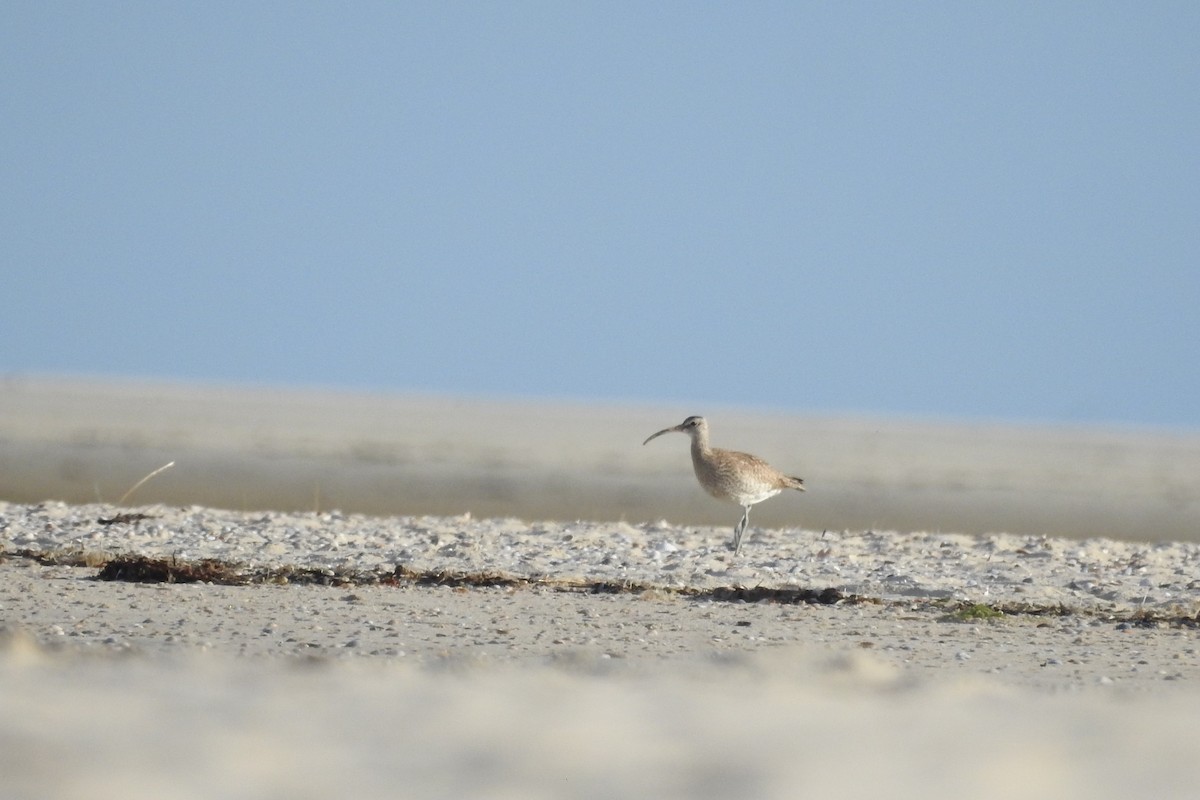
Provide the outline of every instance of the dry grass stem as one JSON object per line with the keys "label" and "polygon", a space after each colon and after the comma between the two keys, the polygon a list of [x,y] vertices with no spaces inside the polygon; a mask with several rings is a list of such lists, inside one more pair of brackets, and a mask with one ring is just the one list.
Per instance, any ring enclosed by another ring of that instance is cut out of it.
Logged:
{"label": "dry grass stem", "polygon": [[174,466],[175,462],[171,461],[146,475],[124,494],[116,505],[124,505],[129,497],[139,488],[151,479],[166,470]]}

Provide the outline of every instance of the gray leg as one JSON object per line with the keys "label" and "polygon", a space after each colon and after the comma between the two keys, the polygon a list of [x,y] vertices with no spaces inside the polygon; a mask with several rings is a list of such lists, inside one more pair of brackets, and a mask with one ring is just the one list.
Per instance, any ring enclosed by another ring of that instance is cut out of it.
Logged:
{"label": "gray leg", "polygon": [[743,534],[748,524],[748,519],[750,506],[744,506],[744,514],[734,530],[734,534],[733,545],[735,558],[740,552],[741,542]]}

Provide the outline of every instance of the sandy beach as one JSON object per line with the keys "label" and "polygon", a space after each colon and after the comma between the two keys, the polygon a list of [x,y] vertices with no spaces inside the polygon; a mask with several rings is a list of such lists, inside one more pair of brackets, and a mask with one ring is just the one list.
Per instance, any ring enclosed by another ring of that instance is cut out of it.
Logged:
{"label": "sandy beach", "polygon": [[[15,797],[314,797],[327,795],[453,797],[795,796],[796,792],[889,793],[895,796],[1049,797],[1190,796],[1199,777],[1192,731],[1200,700],[1196,545],[949,535],[828,536],[803,530],[759,530],[733,563],[721,528],[606,523],[545,523],[457,518],[385,518],[304,512],[269,514],[146,506],[142,521],[104,525],[120,508],[50,504],[0,506],[5,555],[0,567],[0,753],[4,794]],[[105,565],[134,553],[176,566],[222,562],[251,582],[241,585],[98,580]],[[822,602],[791,602],[800,586],[833,590]],[[755,602],[731,598],[738,589],[777,592]],[[491,585],[454,579],[488,573]]]}
{"label": "sandy beach", "polygon": [[[688,410],[587,409],[435,404],[386,398],[110,385],[10,382],[1,394],[0,519],[0,794],[7,797],[642,797],[797,797],[818,793],[901,797],[1191,797],[1200,779],[1193,724],[1200,710],[1200,542],[1195,525],[1197,441],[1183,435],[989,429],[961,453],[965,427],[854,427],[747,415],[714,434],[804,473],[812,496],[770,500],[756,517],[738,560],[727,547],[737,509],[708,500],[692,483],[684,438],[654,451],[639,441]],[[343,470],[377,488],[395,482],[397,510],[341,501]],[[1070,507],[1120,505],[1104,527],[1053,525]],[[593,505],[576,513],[538,513],[549,495],[559,504],[586,494],[594,473]],[[905,525],[905,504],[887,500],[917,485],[926,525]],[[821,514],[835,520],[839,501],[887,524],[812,523]],[[245,502],[199,502],[200,494],[241,488]],[[177,464],[115,504],[141,477],[170,459]],[[306,504],[294,492],[316,476]],[[819,501],[823,486],[844,500]],[[1037,499],[1058,492],[1049,511]]]}

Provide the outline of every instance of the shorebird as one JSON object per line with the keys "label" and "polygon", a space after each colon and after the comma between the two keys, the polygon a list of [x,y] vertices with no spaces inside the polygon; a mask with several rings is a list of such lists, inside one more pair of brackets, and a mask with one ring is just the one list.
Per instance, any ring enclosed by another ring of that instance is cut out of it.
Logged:
{"label": "shorebird", "polygon": [[701,486],[711,495],[719,499],[732,501],[742,506],[744,514],[734,529],[732,546],[735,558],[740,552],[742,536],[747,526],[751,506],[777,495],[784,489],[805,490],[802,478],[784,475],[760,458],[746,453],[710,447],[707,421],[701,416],[690,416],[680,424],[657,432],[646,439],[643,446],[659,436],[673,432],[687,433],[691,440],[691,455],[695,474]]}

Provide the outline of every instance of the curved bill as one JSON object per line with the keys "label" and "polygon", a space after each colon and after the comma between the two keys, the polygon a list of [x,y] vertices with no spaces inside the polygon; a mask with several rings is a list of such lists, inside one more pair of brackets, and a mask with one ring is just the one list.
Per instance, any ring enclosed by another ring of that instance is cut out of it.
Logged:
{"label": "curved bill", "polygon": [[647,438],[643,443],[643,445],[648,444],[652,440],[660,436],[668,433],[681,431],[681,426],[677,425],[666,429],[661,430]]}

